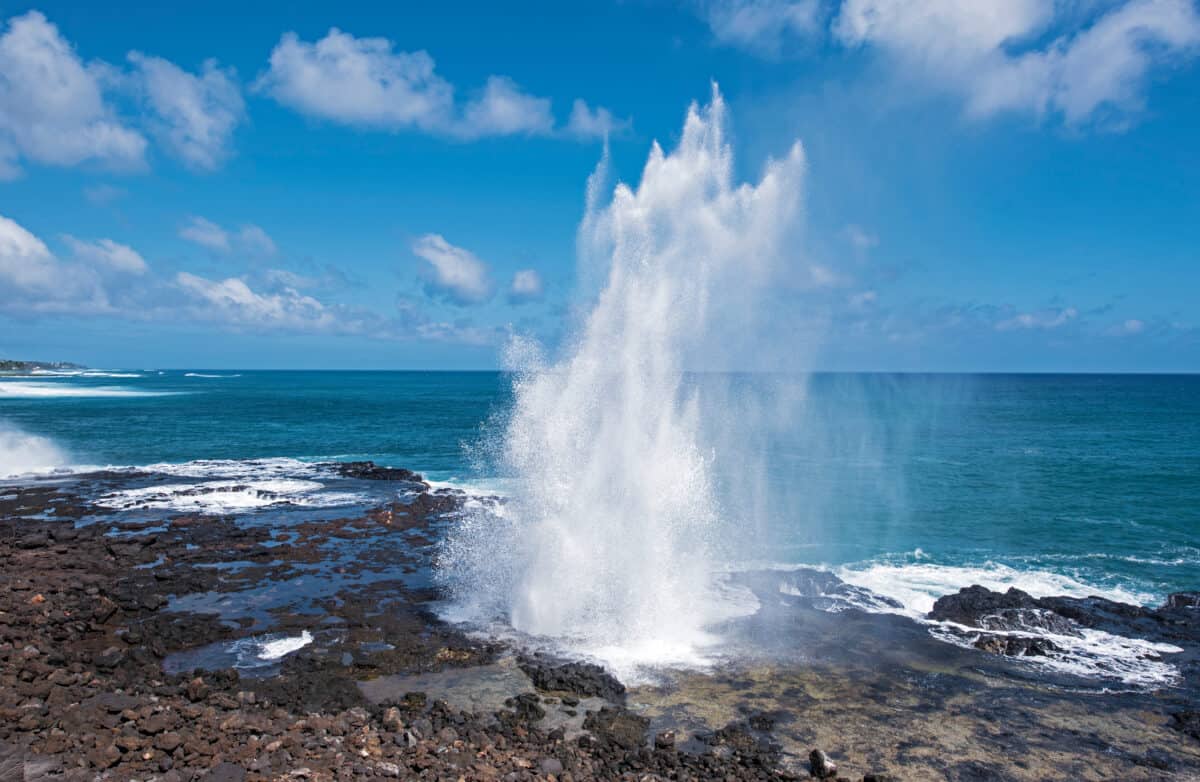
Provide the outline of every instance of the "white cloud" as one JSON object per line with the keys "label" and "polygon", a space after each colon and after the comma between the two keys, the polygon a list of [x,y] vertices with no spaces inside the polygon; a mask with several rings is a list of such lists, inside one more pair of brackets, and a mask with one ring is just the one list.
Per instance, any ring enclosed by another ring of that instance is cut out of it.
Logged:
{"label": "white cloud", "polygon": [[216,169],[230,154],[229,147],[233,131],[244,115],[243,100],[232,69],[221,69],[215,60],[206,60],[197,76],[164,59],[131,52],[127,57],[136,69],[139,82],[155,118],[152,126],[165,145],[191,168],[208,171]]}
{"label": "white cloud", "polygon": [[228,232],[220,226],[200,216],[192,216],[189,221],[178,233],[181,238],[216,252],[228,252],[231,248],[230,238]]}
{"label": "white cloud", "polygon": [[295,33],[285,33],[270,55],[269,68],[256,82],[255,89],[268,93],[278,101],[303,113],[349,124],[394,129],[410,127],[432,130],[443,127],[453,113],[453,87],[434,72],[434,60],[425,52],[393,52],[391,42],[383,38],[358,38],[332,27],[325,37],[314,43],[302,42]]}
{"label": "white cloud", "polygon": [[[0,311],[23,313],[63,312],[73,314],[89,314],[112,311],[107,293],[100,273],[106,269],[91,264],[69,264],[57,259],[43,241],[12,219],[0,215]],[[128,256],[117,250],[121,260],[128,260]]]}
{"label": "white cloud", "polygon": [[277,254],[277,245],[265,230],[255,224],[245,224],[236,232],[231,231],[212,221],[200,216],[192,216],[179,232],[180,237],[214,252],[222,254],[240,250],[251,255],[262,257],[271,257]]}
{"label": "white cloud", "polygon": [[121,170],[137,169],[144,165],[145,136],[121,122],[103,96],[102,83],[106,67],[98,62],[86,66],[55,26],[36,10],[9,20],[8,28],[0,38],[0,179],[18,175],[22,158],[49,165],[68,166],[90,162]]}
{"label": "white cloud", "polygon": [[806,38],[819,34],[821,30],[821,3],[817,0],[708,0],[700,3],[700,10],[717,40],[722,43],[773,56],[778,54],[787,40],[797,37]]}
{"label": "white cloud", "polygon": [[428,293],[460,305],[481,303],[491,298],[493,290],[486,265],[468,250],[450,244],[439,234],[427,234],[418,239],[411,250],[429,264],[426,287]]}
{"label": "white cloud", "polygon": [[142,256],[132,248],[109,239],[101,239],[90,242],[78,239],[66,234],[63,238],[78,259],[105,267],[114,271],[133,274],[145,274],[148,270],[148,265]]}
{"label": "white cloud", "polygon": [[1200,44],[1200,18],[1191,0],[1136,0],[1108,5],[1106,12],[1089,18],[1069,4],[1029,0],[846,0],[834,25],[835,36],[846,45],[876,45],[906,69],[934,85],[962,96],[969,116],[981,118],[1004,112],[1024,112],[1035,116],[1058,115],[1070,125],[1082,124],[1105,112],[1128,113],[1140,109],[1148,72],[1155,65],[1195,55]]}
{"label": "white cloud", "polygon": [[241,228],[238,234],[238,240],[243,248],[254,254],[266,257],[274,256],[277,252],[277,247],[274,241],[260,226],[248,224]]}
{"label": "white cloud", "polygon": [[1078,310],[1072,306],[1065,308],[1051,308],[1037,312],[1022,313],[996,322],[994,328],[999,331],[1024,330],[1031,330],[1035,329],[1046,330],[1058,328],[1078,318]]}
{"label": "white cloud", "polygon": [[481,94],[464,107],[462,119],[453,125],[453,134],[468,138],[521,134],[548,135],[554,130],[554,120],[549,99],[532,96],[521,91],[517,84],[507,77],[490,76]]}
{"label": "white cloud", "polygon": [[455,99],[455,86],[435,72],[435,61],[426,51],[398,52],[386,38],[359,38],[333,27],[326,36],[314,42],[303,41],[294,33],[285,33],[270,55],[268,68],[255,82],[253,88],[304,114],[352,126],[394,131],[413,130],[465,139],[511,135],[554,135],[555,123],[550,99],[525,93],[510,77],[491,75],[478,95],[461,106]]}
{"label": "white cloud", "polygon": [[596,138],[606,139],[610,136],[628,129],[632,125],[629,119],[618,120],[614,118],[610,111],[602,107],[591,109],[586,102],[581,99],[575,99],[566,128],[566,133],[581,139]]}
{"label": "white cloud", "polygon": [[508,298],[511,304],[522,304],[540,300],[545,292],[541,277],[537,271],[532,269],[524,269],[516,272],[509,287]]}
{"label": "white cloud", "polygon": [[48,287],[55,283],[58,275],[56,262],[48,247],[36,236],[11,219],[0,216],[0,276],[10,285],[25,291]]}
{"label": "white cloud", "polygon": [[336,331],[344,329],[344,325],[331,310],[314,298],[287,287],[276,293],[260,293],[253,290],[240,278],[212,280],[186,272],[179,272],[174,279],[178,287],[198,302],[199,306],[191,314],[199,319],[214,320],[234,326],[307,331]]}

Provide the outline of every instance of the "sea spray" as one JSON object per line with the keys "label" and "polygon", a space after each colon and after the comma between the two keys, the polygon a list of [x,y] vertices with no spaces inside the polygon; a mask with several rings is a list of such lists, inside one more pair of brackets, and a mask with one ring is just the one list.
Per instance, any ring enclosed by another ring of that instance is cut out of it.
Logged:
{"label": "sea spray", "polygon": [[723,508],[715,484],[715,432],[730,428],[689,371],[727,366],[736,352],[753,341],[756,296],[769,288],[799,208],[804,159],[799,143],[781,160],[769,162],[759,184],[735,184],[722,98],[715,87],[710,106],[689,108],[679,146],[668,155],[654,143],[637,189],[618,183],[608,204],[600,200],[605,163],[589,181],[587,210],[580,228],[579,249],[584,266],[602,258],[602,280],[557,360],[545,361],[538,346],[517,339],[507,353],[515,376],[513,404],[496,450],[499,471],[516,479],[512,497],[502,508],[472,514],[448,534],[439,563],[439,575],[454,595],[458,617],[506,622],[522,633],[550,638],[619,666],[697,662],[711,640],[711,625],[723,616],[714,593],[713,542],[727,536],[736,518]]}
{"label": "sea spray", "polygon": [[65,466],[69,461],[65,453],[49,438],[29,433],[0,420],[0,478],[12,477],[29,474],[48,472]]}

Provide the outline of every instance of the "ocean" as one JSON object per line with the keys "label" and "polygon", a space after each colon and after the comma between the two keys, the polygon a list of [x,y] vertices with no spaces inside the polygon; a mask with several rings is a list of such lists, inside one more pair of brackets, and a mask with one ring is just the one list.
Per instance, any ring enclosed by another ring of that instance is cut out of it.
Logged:
{"label": "ocean", "polygon": [[[1200,376],[1066,375],[819,375],[787,381],[797,392],[757,442],[762,461],[724,469],[717,480],[721,508],[733,517],[727,563],[804,564],[831,568],[847,581],[899,600],[914,613],[926,611],[936,597],[976,582],[995,588],[1017,586],[1037,594],[1097,594],[1154,606],[1170,592],[1200,587]],[[513,403],[512,377],[498,372],[419,372],[134,370],[88,371],[0,378],[0,473],[172,463],[192,479],[229,477],[229,465],[207,471],[201,460],[260,460],[233,471],[239,479],[279,480],[290,460],[301,462],[365,460],[417,470],[434,480],[494,493],[512,490],[488,449]],[[216,510],[240,511],[236,502]]]}

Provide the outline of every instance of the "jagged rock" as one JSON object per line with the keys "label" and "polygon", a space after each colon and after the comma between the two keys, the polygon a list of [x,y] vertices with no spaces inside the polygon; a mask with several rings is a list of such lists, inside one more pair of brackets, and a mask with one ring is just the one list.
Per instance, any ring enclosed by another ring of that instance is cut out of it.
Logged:
{"label": "jagged rock", "polygon": [[1045,656],[1048,652],[1057,651],[1059,647],[1047,639],[1034,637],[1009,635],[984,635],[974,642],[974,647],[989,653],[1007,656]]}
{"label": "jagged rock", "polygon": [[614,708],[605,706],[598,711],[587,714],[583,725],[584,729],[591,732],[601,742],[610,742],[626,750],[634,750],[644,745],[646,732],[649,726],[649,719],[634,714],[622,708]]}
{"label": "jagged rock", "polygon": [[1189,591],[1185,592],[1171,593],[1163,607],[1165,609],[1189,609],[1200,608],[1200,591]]}
{"label": "jagged rock", "polygon": [[977,585],[964,588],[957,593],[940,597],[928,615],[930,619],[938,621],[948,621],[972,627],[979,627],[981,618],[991,615],[997,615],[1002,611],[1018,609],[1039,609],[1037,601],[1030,595],[1014,587],[1002,594]]}
{"label": "jagged rock", "polygon": [[820,779],[829,779],[837,776],[837,765],[831,761],[823,751],[819,749],[813,749],[810,753],[809,757],[810,771],[811,776]]}
{"label": "jagged rock", "polygon": [[984,615],[978,618],[975,626],[994,631],[1010,631],[1057,634],[1077,637],[1081,634],[1079,626],[1073,621],[1054,612],[1043,608],[1006,608],[993,613]]}
{"label": "jagged rock", "polygon": [[600,697],[614,703],[624,703],[626,688],[601,666],[589,663],[571,662],[554,662],[536,658],[522,658],[519,662],[519,666],[531,679],[535,687],[541,690],[566,692],[585,697]]}
{"label": "jagged rock", "polygon": [[1200,740],[1200,711],[1190,710],[1186,710],[1171,714],[1172,720],[1171,727],[1195,739]]}
{"label": "jagged rock", "polygon": [[404,468],[392,468],[380,466],[370,461],[336,463],[335,468],[339,474],[345,477],[367,480],[392,481],[403,481],[413,483],[424,483],[423,475]]}

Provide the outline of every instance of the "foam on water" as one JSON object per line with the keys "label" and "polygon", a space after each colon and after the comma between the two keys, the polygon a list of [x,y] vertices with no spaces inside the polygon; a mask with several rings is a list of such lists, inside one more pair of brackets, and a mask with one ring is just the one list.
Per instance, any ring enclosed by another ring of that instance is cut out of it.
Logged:
{"label": "foam on water", "polygon": [[239,374],[215,374],[192,372],[188,372],[183,376],[194,378],[217,379],[237,378],[242,376]]}
{"label": "foam on water", "polygon": [[92,386],[70,385],[63,383],[12,381],[0,381],[0,399],[77,398],[103,398],[152,397],[173,395],[181,392],[156,391],[142,390],[119,386]]}
{"label": "foam on water", "polygon": [[[900,602],[901,609],[876,601],[854,601],[854,607],[867,611],[901,613],[930,626],[930,633],[940,640],[970,649],[980,636],[979,630],[948,622],[933,622],[925,618],[938,598],[976,584],[998,592],[1014,587],[1036,597],[1060,596],[1081,597],[1097,596],[1129,604],[1150,604],[1156,602],[1154,595],[1118,587],[1098,587],[1064,574],[1041,570],[1021,570],[997,563],[985,563],[979,566],[955,566],[916,561],[906,564],[871,562],[837,568],[835,573],[846,582]],[[1161,656],[1182,651],[1179,647],[1111,634],[1100,630],[1080,628],[1080,637],[1047,632],[1012,632],[1008,634],[1047,638],[1058,648],[1042,656],[1019,657],[1021,664],[1085,678],[1112,681],[1134,687],[1166,687],[1179,682],[1179,670]]]}
{"label": "foam on water", "polygon": [[227,480],[161,485],[115,491],[102,495],[94,500],[95,505],[116,510],[155,509],[217,513],[251,510],[277,505],[287,505],[322,508],[352,505],[370,499],[354,493],[325,491],[321,482],[295,479],[276,478],[268,479],[235,481]]}
{"label": "foam on water", "polygon": [[1013,586],[1036,597],[1059,595],[1074,597],[1098,596],[1121,602],[1141,605],[1155,602],[1155,595],[1119,587],[1101,588],[1063,574],[1042,570],[1020,570],[998,563],[986,563],[976,566],[955,566],[924,562],[898,563],[873,561],[836,568],[836,574],[846,582],[899,601],[908,615],[919,618],[925,616],[932,608],[937,598],[976,584],[1001,593]]}
{"label": "foam on water", "polygon": [[[642,664],[699,664],[714,641],[708,627],[723,616],[713,573],[713,546],[723,523],[704,426],[713,418],[684,378],[686,358],[699,352],[711,357],[740,334],[734,318],[718,324],[718,313],[730,314],[728,298],[751,295],[780,253],[781,240],[798,208],[804,160],[798,143],[781,161],[771,161],[758,185],[735,183],[731,149],[725,141],[724,103],[716,89],[710,106],[690,108],[678,147],[668,154],[654,144],[637,189],[618,184],[608,204],[600,203],[606,160],[589,182],[587,211],[580,229],[581,256],[603,256],[604,283],[559,360],[545,361],[539,347],[517,339],[509,349],[509,364],[517,373],[514,407],[495,451],[501,474],[514,476],[514,490],[502,513],[476,512],[448,533],[438,572],[457,599],[456,614],[486,622],[499,617],[522,633],[544,637],[625,669]],[[738,299],[738,313],[753,311],[752,303]]]}

